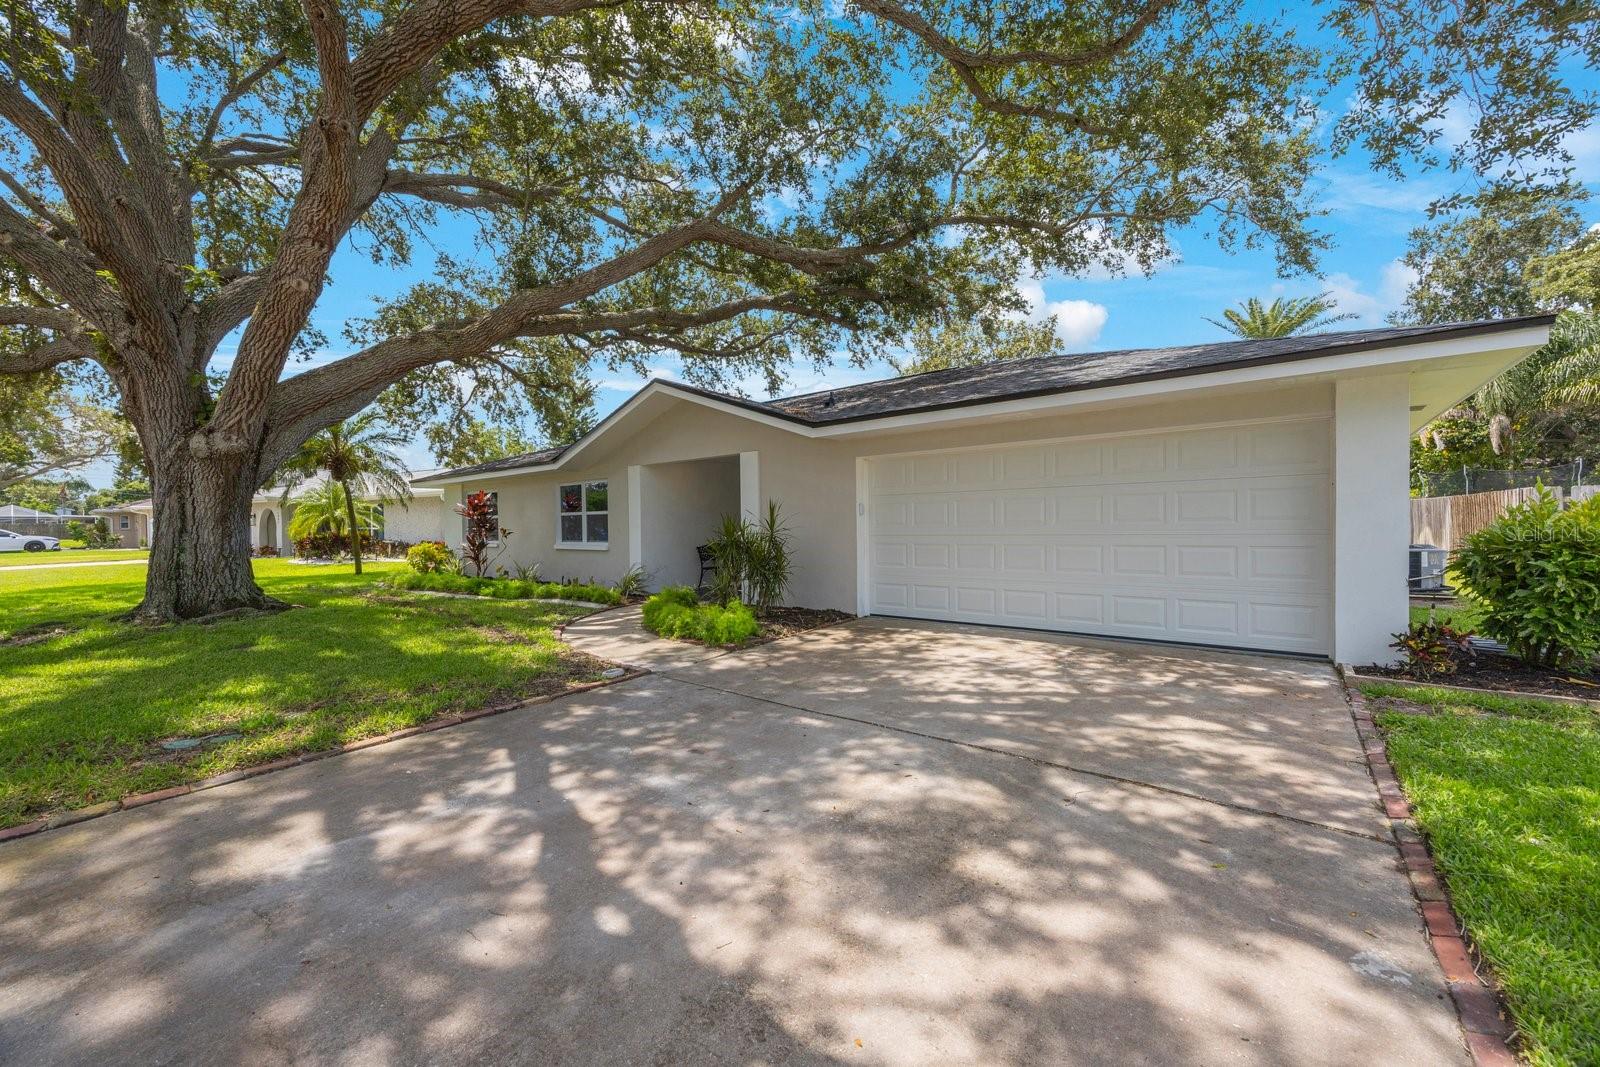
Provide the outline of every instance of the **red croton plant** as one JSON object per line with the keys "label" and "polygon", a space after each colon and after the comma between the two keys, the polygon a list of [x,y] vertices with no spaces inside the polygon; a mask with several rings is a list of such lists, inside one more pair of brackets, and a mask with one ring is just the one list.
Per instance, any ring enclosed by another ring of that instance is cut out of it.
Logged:
{"label": "red croton plant", "polygon": [[502,546],[511,534],[509,530],[499,527],[496,503],[488,492],[480,491],[467,495],[454,509],[465,519],[465,530],[461,546],[463,566],[479,577],[485,576],[494,558],[490,550],[498,544]]}

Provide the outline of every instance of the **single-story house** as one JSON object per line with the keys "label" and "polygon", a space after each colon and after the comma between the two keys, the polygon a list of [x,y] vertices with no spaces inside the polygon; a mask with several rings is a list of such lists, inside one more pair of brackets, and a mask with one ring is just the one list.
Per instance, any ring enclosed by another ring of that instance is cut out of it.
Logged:
{"label": "single-story house", "polygon": [[[370,532],[375,538],[414,543],[426,540],[447,540],[447,535],[455,537],[458,527],[456,522],[445,523],[455,515],[444,504],[445,490],[416,484],[410,501],[385,500],[376,492],[363,492],[360,498],[378,504],[377,525]],[[257,493],[253,499],[250,521],[252,547],[258,549],[269,546],[284,555],[292,554],[293,540],[287,533],[298,501],[321,485],[324,478],[320,476],[295,486],[285,501],[282,489],[270,489]]]}
{"label": "single-story house", "polygon": [[790,603],[852,612],[1308,654],[1353,663],[1392,660],[1391,634],[1407,625],[1408,447],[1411,433],[1543,344],[1552,318],[1368,330],[1026,360],[927,373],[762,402],[669,381],[652,381],[574,444],[420,477],[417,485],[445,489],[447,506],[480,489],[494,495],[507,559],[542,563],[547,575],[613,580],[637,566],[657,585],[697,580],[697,550],[727,513],[754,516],[777,500],[792,531],[795,568]]}
{"label": "single-story house", "polygon": [[91,515],[105,520],[112,535],[118,539],[121,548],[148,547],[153,526],[153,501],[149,498],[139,500],[92,510]]}
{"label": "single-story house", "polygon": [[[455,518],[444,503],[445,492],[441,489],[417,486],[410,501],[384,501],[376,493],[363,493],[363,499],[379,503],[379,524],[372,532],[376,537],[413,543],[424,540],[444,540],[457,532],[457,523],[445,521],[447,517]],[[287,532],[298,500],[318,486],[319,480],[313,479],[294,487],[286,503],[281,490],[264,490],[253,497],[250,519],[250,540],[253,550],[269,546],[284,555],[291,554],[294,545]],[[112,534],[118,537],[123,548],[148,546],[154,520],[152,500],[148,499],[93,510],[92,514],[106,520]]]}

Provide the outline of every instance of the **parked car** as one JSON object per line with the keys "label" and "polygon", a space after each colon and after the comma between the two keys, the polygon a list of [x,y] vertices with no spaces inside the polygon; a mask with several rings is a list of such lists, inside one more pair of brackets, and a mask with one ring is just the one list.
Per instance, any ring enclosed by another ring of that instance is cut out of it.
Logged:
{"label": "parked car", "polygon": [[35,552],[60,549],[60,542],[57,538],[39,535],[22,535],[0,528],[0,552],[19,551]]}

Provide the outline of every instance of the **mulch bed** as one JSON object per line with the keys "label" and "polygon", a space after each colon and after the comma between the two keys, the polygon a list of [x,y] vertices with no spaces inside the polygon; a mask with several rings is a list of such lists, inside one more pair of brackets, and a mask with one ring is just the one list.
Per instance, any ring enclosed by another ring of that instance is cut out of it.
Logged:
{"label": "mulch bed", "polygon": [[1600,700],[1600,675],[1569,670],[1555,670],[1528,666],[1515,659],[1493,652],[1479,652],[1476,658],[1462,659],[1455,674],[1431,677],[1424,677],[1399,667],[1364,666],[1357,669],[1360,674],[1369,677],[1389,677],[1420,682],[1541,695],[1555,695]]}
{"label": "mulch bed", "polygon": [[812,609],[793,607],[774,607],[760,618],[762,629],[760,641],[777,639],[820,627],[831,625],[855,617],[846,612],[830,609]]}

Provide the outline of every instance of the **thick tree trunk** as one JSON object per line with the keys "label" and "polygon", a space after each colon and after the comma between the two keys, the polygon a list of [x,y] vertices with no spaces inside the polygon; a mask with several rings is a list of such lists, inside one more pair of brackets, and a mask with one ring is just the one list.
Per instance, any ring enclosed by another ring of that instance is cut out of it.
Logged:
{"label": "thick tree trunk", "polygon": [[242,609],[275,610],[289,606],[266,595],[254,581],[251,565],[249,518],[255,487],[255,458],[241,455],[200,459],[181,447],[171,450],[173,459],[152,469],[154,519],[144,601],[129,616],[141,620],[165,622],[199,618]]}

